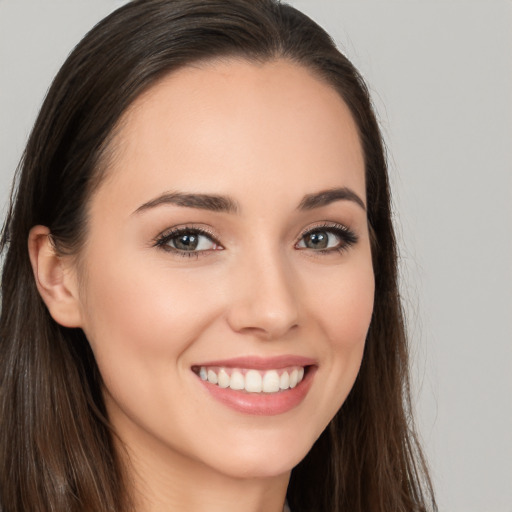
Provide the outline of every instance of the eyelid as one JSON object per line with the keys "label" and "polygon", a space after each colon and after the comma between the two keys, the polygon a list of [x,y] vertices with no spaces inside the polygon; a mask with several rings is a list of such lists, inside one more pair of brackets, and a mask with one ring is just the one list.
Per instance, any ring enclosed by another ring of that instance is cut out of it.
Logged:
{"label": "eyelid", "polygon": [[338,229],[347,232],[351,232],[350,228],[344,224],[338,222],[332,221],[319,221],[319,222],[309,226],[302,231],[300,237],[301,237],[308,233],[323,229]]}
{"label": "eyelid", "polygon": [[[295,247],[307,236],[313,233],[324,230],[332,232],[337,236],[341,238],[341,245],[338,247],[323,249],[316,249],[311,251],[318,253],[327,253],[335,251],[343,251],[356,244],[359,240],[358,235],[346,225],[337,222],[323,221],[318,224],[308,227],[302,231],[295,244]],[[303,250],[308,248],[299,248]]]}
{"label": "eyelid", "polygon": [[223,250],[224,248],[212,230],[207,227],[194,225],[185,224],[166,229],[157,235],[153,240],[152,245],[161,249],[181,256],[192,257],[198,257],[211,252],[213,250],[184,251],[167,244],[171,239],[180,235],[181,234],[192,233],[207,237],[219,248],[214,250]]}
{"label": "eyelid", "polygon": [[[191,257],[196,257],[205,256],[217,250],[224,250],[223,246],[211,228],[192,224],[183,224],[166,229],[158,234],[153,240],[152,245],[166,251],[180,256]],[[323,221],[317,224],[310,225],[301,232],[294,245],[295,249],[306,250],[319,254],[345,251],[358,242],[359,238],[348,226],[337,222],[327,221]],[[216,245],[216,249],[191,250],[189,251],[170,246],[169,241],[173,238],[186,233],[192,233],[204,236],[208,238]],[[332,232],[340,241],[339,246],[322,249],[314,249],[306,247],[298,247],[298,244],[302,242],[306,236],[322,230]]]}

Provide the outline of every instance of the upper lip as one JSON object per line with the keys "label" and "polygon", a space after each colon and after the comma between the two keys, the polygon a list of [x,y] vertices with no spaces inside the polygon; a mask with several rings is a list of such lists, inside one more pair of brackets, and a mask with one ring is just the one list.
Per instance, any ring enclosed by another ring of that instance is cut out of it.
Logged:
{"label": "upper lip", "polygon": [[317,365],[316,360],[308,357],[293,355],[282,355],[278,356],[267,357],[255,356],[245,356],[226,359],[203,362],[193,365],[196,367],[220,367],[243,368],[261,370],[280,369],[293,366],[303,366]]}

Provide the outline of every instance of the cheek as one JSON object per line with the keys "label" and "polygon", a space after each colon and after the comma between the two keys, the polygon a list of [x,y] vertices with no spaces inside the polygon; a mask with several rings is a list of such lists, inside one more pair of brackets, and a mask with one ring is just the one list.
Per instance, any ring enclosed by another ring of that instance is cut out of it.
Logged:
{"label": "cheek", "polygon": [[179,364],[180,355],[187,349],[216,314],[218,308],[213,294],[205,294],[203,289],[185,273],[170,272],[136,260],[116,259],[114,263],[105,262],[101,265],[92,266],[85,284],[85,320],[84,331],[90,343],[105,381],[109,380],[111,369],[118,368],[124,373],[137,372],[139,379],[143,377],[140,373],[151,366],[151,372],[168,374],[170,368],[175,369]]}
{"label": "cheek", "polygon": [[374,276],[370,260],[362,260],[356,265],[351,265],[345,269],[341,269],[336,278],[332,278],[331,285],[321,294],[319,289],[316,294],[316,315],[320,320],[323,337],[327,340],[324,356],[324,370],[327,375],[325,389],[319,403],[327,412],[326,419],[327,423],[341,406],[351,390],[359,371],[364,351],[366,338],[373,312],[374,294]]}
{"label": "cheek", "polygon": [[121,431],[125,431],[126,425],[137,426],[157,437],[172,430],[169,425],[175,420],[173,411],[179,410],[184,418],[193,416],[194,398],[185,403],[180,392],[168,392],[177,389],[192,378],[187,353],[211,322],[217,317],[219,306],[215,293],[205,293],[204,287],[199,284],[205,280],[182,273],[173,272],[166,268],[158,268],[159,262],[148,262],[118,258],[111,263],[104,261],[102,266],[92,264],[84,289],[86,296],[86,323],[84,331],[92,348],[105,388],[105,398],[111,421]]}
{"label": "cheek", "polygon": [[374,294],[374,279],[373,270],[370,262],[364,260],[359,263],[341,270],[337,277],[332,277],[325,289],[316,291],[318,308],[317,316],[322,319],[322,323],[333,350],[338,351],[350,351],[354,349],[359,350],[364,343],[373,312]]}

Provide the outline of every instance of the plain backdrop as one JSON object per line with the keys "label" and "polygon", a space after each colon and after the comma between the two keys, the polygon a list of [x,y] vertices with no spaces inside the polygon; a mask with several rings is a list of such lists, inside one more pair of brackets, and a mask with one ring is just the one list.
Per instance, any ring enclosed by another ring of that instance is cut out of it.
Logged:
{"label": "plain backdrop", "polygon": [[[507,0],[295,0],[291,2],[324,26],[365,76],[370,87],[389,149],[390,169],[401,252],[402,290],[407,311],[413,359],[414,396],[420,432],[431,467],[441,512],[512,512],[512,2]],[[11,178],[47,88],[68,53],[91,26],[123,2],[112,0],[0,0],[0,202],[6,204]]]}

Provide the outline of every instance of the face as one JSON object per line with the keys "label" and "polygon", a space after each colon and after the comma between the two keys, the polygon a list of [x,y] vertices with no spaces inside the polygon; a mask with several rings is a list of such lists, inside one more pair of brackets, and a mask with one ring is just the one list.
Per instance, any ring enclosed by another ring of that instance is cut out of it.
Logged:
{"label": "face", "polygon": [[185,68],[168,76],[138,99],[125,116],[114,144],[114,155],[105,179],[91,198],[87,241],[79,259],[79,304],[81,324],[93,350],[104,381],[107,410],[114,428],[137,460],[159,465],[172,464],[237,477],[263,477],[288,473],[306,454],[348,395],[359,369],[373,305],[374,283],[365,205],[364,161],[356,127],[345,104],[333,89],[299,66],[283,61],[260,64],[232,60]]}

